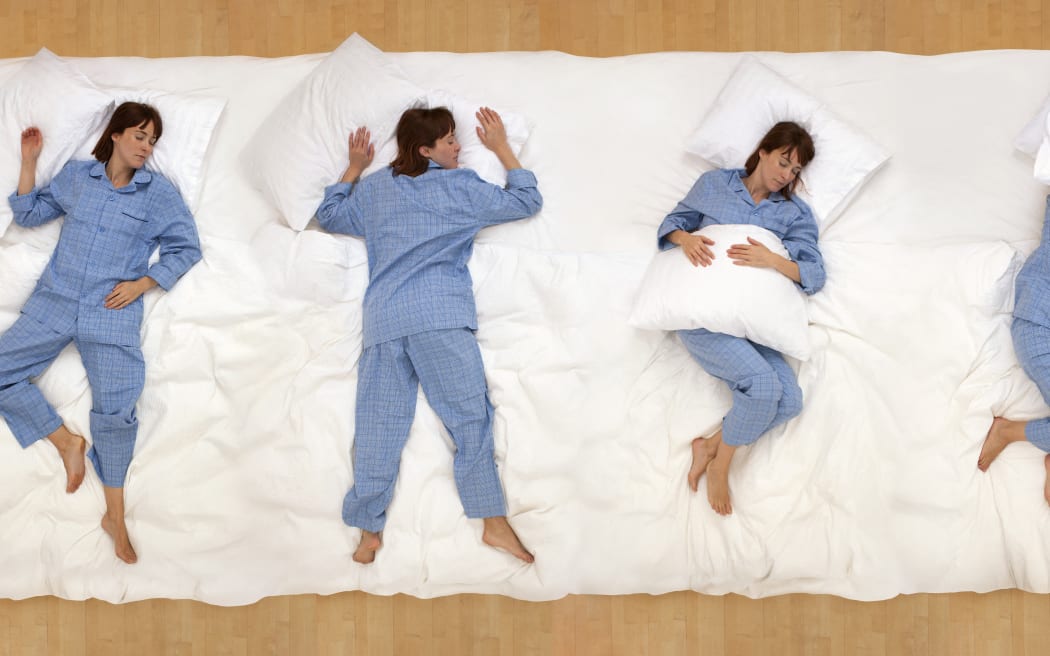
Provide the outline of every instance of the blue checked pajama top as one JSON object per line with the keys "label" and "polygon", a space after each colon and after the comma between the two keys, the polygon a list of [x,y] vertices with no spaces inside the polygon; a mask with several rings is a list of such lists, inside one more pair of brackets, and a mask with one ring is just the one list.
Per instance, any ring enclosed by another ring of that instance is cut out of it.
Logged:
{"label": "blue checked pajama top", "polygon": [[[23,195],[11,194],[9,201],[18,225],[31,228],[66,215],[55,251],[22,312],[59,332],[74,332],[81,340],[138,347],[143,307],[141,297],[122,310],[105,309],[104,300],[118,282],[133,280],[148,275],[167,291],[202,256],[194,221],[177,189],[161,175],[144,169],[136,170],[129,185],[115,190],[106,175],[104,164],[97,161],[68,162],[48,186]],[[148,267],[149,255],[159,246],[159,261]]]}
{"label": "blue checked pajama top", "polygon": [[445,170],[431,162],[429,170],[416,177],[395,174],[388,166],[353,184],[339,183],[328,186],[316,216],[324,230],[365,238],[371,276],[364,300],[364,347],[426,331],[465,327],[478,328],[471,278],[467,266],[476,233],[487,226],[525,218],[537,212],[543,203],[534,174],[526,169],[509,170],[505,190],[482,180],[473,170],[462,168]]}
{"label": "blue checked pajama top", "polygon": [[[658,244],[661,250],[677,247],[666,239],[667,235],[678,229],[691,233],[711,224],[745,224],[756,225],[772,232],[780,239],[791,258],[799,267],[801,282],[799,286],[805,293],[812,294],[820,290],[826,282],[826,274],[822,257],[817,244],[818,230],[815,220],[808,206],[796,197],[789,199],[777,191],[756,205],[742,179],[746,177],[744,169],[715,169],[702,174],[687,195],[663,221],[658,230]],[[724,252],[715,256],[725,257]]]}

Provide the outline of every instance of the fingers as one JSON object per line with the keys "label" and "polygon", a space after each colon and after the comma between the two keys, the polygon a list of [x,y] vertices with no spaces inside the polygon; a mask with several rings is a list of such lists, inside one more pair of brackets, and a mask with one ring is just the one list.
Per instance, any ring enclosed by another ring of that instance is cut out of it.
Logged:
{"label": "fingers", "polygon": [[501,117],[498,112],[488,107],[481,107],[476,113],[476,117],[481,125],[487,127],[487,124],[496,125],[502,125]]}
{"label": "fingers", "polygon": [[363,126],[356,129],[351,135],[349,140],[351,149],[363,150],[370,146],[370,131],[365,127]]}
{"label": "fingers", "polygon": [[109,294],[104,298],[104,307],[108,309],[121,309],[125,307],[135,300],[138,296],[133,288],[126,281],[117,284]]}
{"label": "fingers", "polygon": [[698,242],[686,250],[687,255],[694,266],[702,266],[706,267],[712,263],[714,258],[714,253],[703,244]]}

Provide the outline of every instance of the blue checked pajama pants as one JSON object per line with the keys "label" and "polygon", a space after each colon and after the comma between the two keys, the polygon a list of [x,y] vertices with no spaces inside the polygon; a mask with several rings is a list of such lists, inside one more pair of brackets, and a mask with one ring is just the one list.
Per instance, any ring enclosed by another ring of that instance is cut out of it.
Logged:
{"label": "blue checked pajama pants", "polygon": [[724,381],[732,391],[733,405],[723,421],[723,441],[730,446],[748,445],[754,442],[763,434],[778,425],[796,416],[801,412],[803,398],[794,373],[779,352],[746,339],[700,329],[678,331],[678,336],[694,358],[709,374]]}
{"label": "blue checked pajama pants", "polygon": [[90,428],[93,445],[88,455],[105,487],[122,487],[133,454],[138,424],[134,407],[144,386],[145,372],[144,361],[139,347],[107,344],[84,340],[71,333],[60,333],[24,313],[0,338],[0,414],[24,449],[58,429],[64,423],[30,379],[41,374],[71,341],[75,342],[83,362],[92,392],[92,410],[90,414]]}
{"label": "blue checked pajama pants", "polygon": [[349,525],[376,532],[383,529],[398,473],[401,455],[413,421],[418,389],[421,385],[428,402],[445,425],[455,445],[454,477],[466,515],[472,519],[505,515],[505,500],[495,465],[492,428],[493,408],[489,401],[481,354],[473,333],[467,327],[424,332],[384,342],[365,348],[359,361],[353,466],[355,483],[343,500],[343,519]]}
{"label": "blue checked pajama pants", "polygon": [[[1045,401],[1050,405],[1050,328],[1019,318],[1014,318],[1011,329],[1015,352],[1024,371],[1037,386]],[[1025,431],[1026,439],[1043,451],[1050,452],[1050,418],[1028,421]]]}

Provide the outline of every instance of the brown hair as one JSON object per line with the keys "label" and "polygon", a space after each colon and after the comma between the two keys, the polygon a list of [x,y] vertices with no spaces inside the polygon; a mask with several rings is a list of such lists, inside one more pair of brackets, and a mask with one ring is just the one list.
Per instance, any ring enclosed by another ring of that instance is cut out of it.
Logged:
{"label": "brown hair", "polygon": [[[770,153],[786,147],[785,155],[789,157],[793,153],[797,155],[800,165],[804,168],[815,156],[815,149],[812,138],[802,126],[794,122],[784,121],[776,124],[767,132],[745,163],[745,168],[747,175],[751,175],[757,167],[759,160],[759,151]],[[780,192],[789,199],[801,180],[800,174]]]}
{"label": "brown hair", "polygon": [[451,112],[445,107],[430,108],[415,108],[407,110],[402,114],[396,129],[396,138],[398,146],[398,154],[391,164],[394,175],[404,175],[415,177],[425,172],[429,165],[428,159],[419,152],[420,147],[434,147],[437,141],[455,130],[455,121]]}
{"label": "brown hair", "polygon": [[145,127],[152,122],[154,129],[154,138],[159,140],[163,131],[163,125],[159,112],[153,107],[144,103],[132,102],[124,102],[116,108],[109,122],[91,153],[98,161],[108,162],[112,155],[113,149],[112,135],[122,133],[127,129],[133,127]]}

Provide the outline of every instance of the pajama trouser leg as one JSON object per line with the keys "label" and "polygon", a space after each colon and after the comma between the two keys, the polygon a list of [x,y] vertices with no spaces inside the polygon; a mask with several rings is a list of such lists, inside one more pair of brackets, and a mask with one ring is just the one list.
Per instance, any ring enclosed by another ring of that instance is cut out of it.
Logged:
{"label": "pajama trouser leg", "polygon": [[418,384],[416,373],[404,347],[405,338],[400,338],[365,348],[359,361],[353,460],[354,484],[344,499],[342,514],[346,524],[374,532],[382,531],[386,520],[386,510],[392,499],[400,463],[401,453],[406,442],[414,416]]}
{"label": "pajama trouser leg", "polygon": [[[1011,329],[1016,354],[1024,371],[1037,386],[1047,404],[1050,405],[1050,328],[1022,319],[1014,318]],[[1050,418],[1028,421],[1025,431],[1026,439],[1044,451],[1050,452]]]}
{"label": "pajama trouser leg", "polygon": [[492,517],[505,515],[505,501],[494,458],[494,444],[492,426],[493,408],[488,398],[485,374],[479,347],[472,331],[463,328],[431,331],[410,336],[408,340],[408,350],[428,402],[447,428],[455,445],[454,476],[466,516],[472,518]]}
{"label": "pajama trouser leg", "polygon": [[777,414],[784,388],[776,371],[751,342],[746,339],[700,329],[677,332],[680,338],[691,354],[708,373],[726,382],[733,394],[733,405],[723,421],[723,440],[727,445],[736,446],[751,444],[769,429]]}
{"label": "pajama trouser leg", "polygon": [[782,388],[782,393],[778,405],[777,412],[766,431],[771,429],[797,416],[801,413],[803,405],[803,395],[794,372],[779,352],[766,346],[752,343],[754,347],[762,356],[775,372]]}
{"label": "pajama trouser leg", "polygon": [[138,425],[135,408],[145,383],[145,367],[141,350],[135,346],[124,346],[77,340],[77,344],[86,370],[92,394],[92,409],[90,415],[92,446],[87,455],[93,464],[103,484],[112,488],[122,488],[135,446]]}
{"label": "pajama trouser leg", "polygon": [[59,429],[63,422],[30,379],[41,374],[73,338],[61,334],[26,315],[22,315],[0,338],[0,413],[23,449]]}

